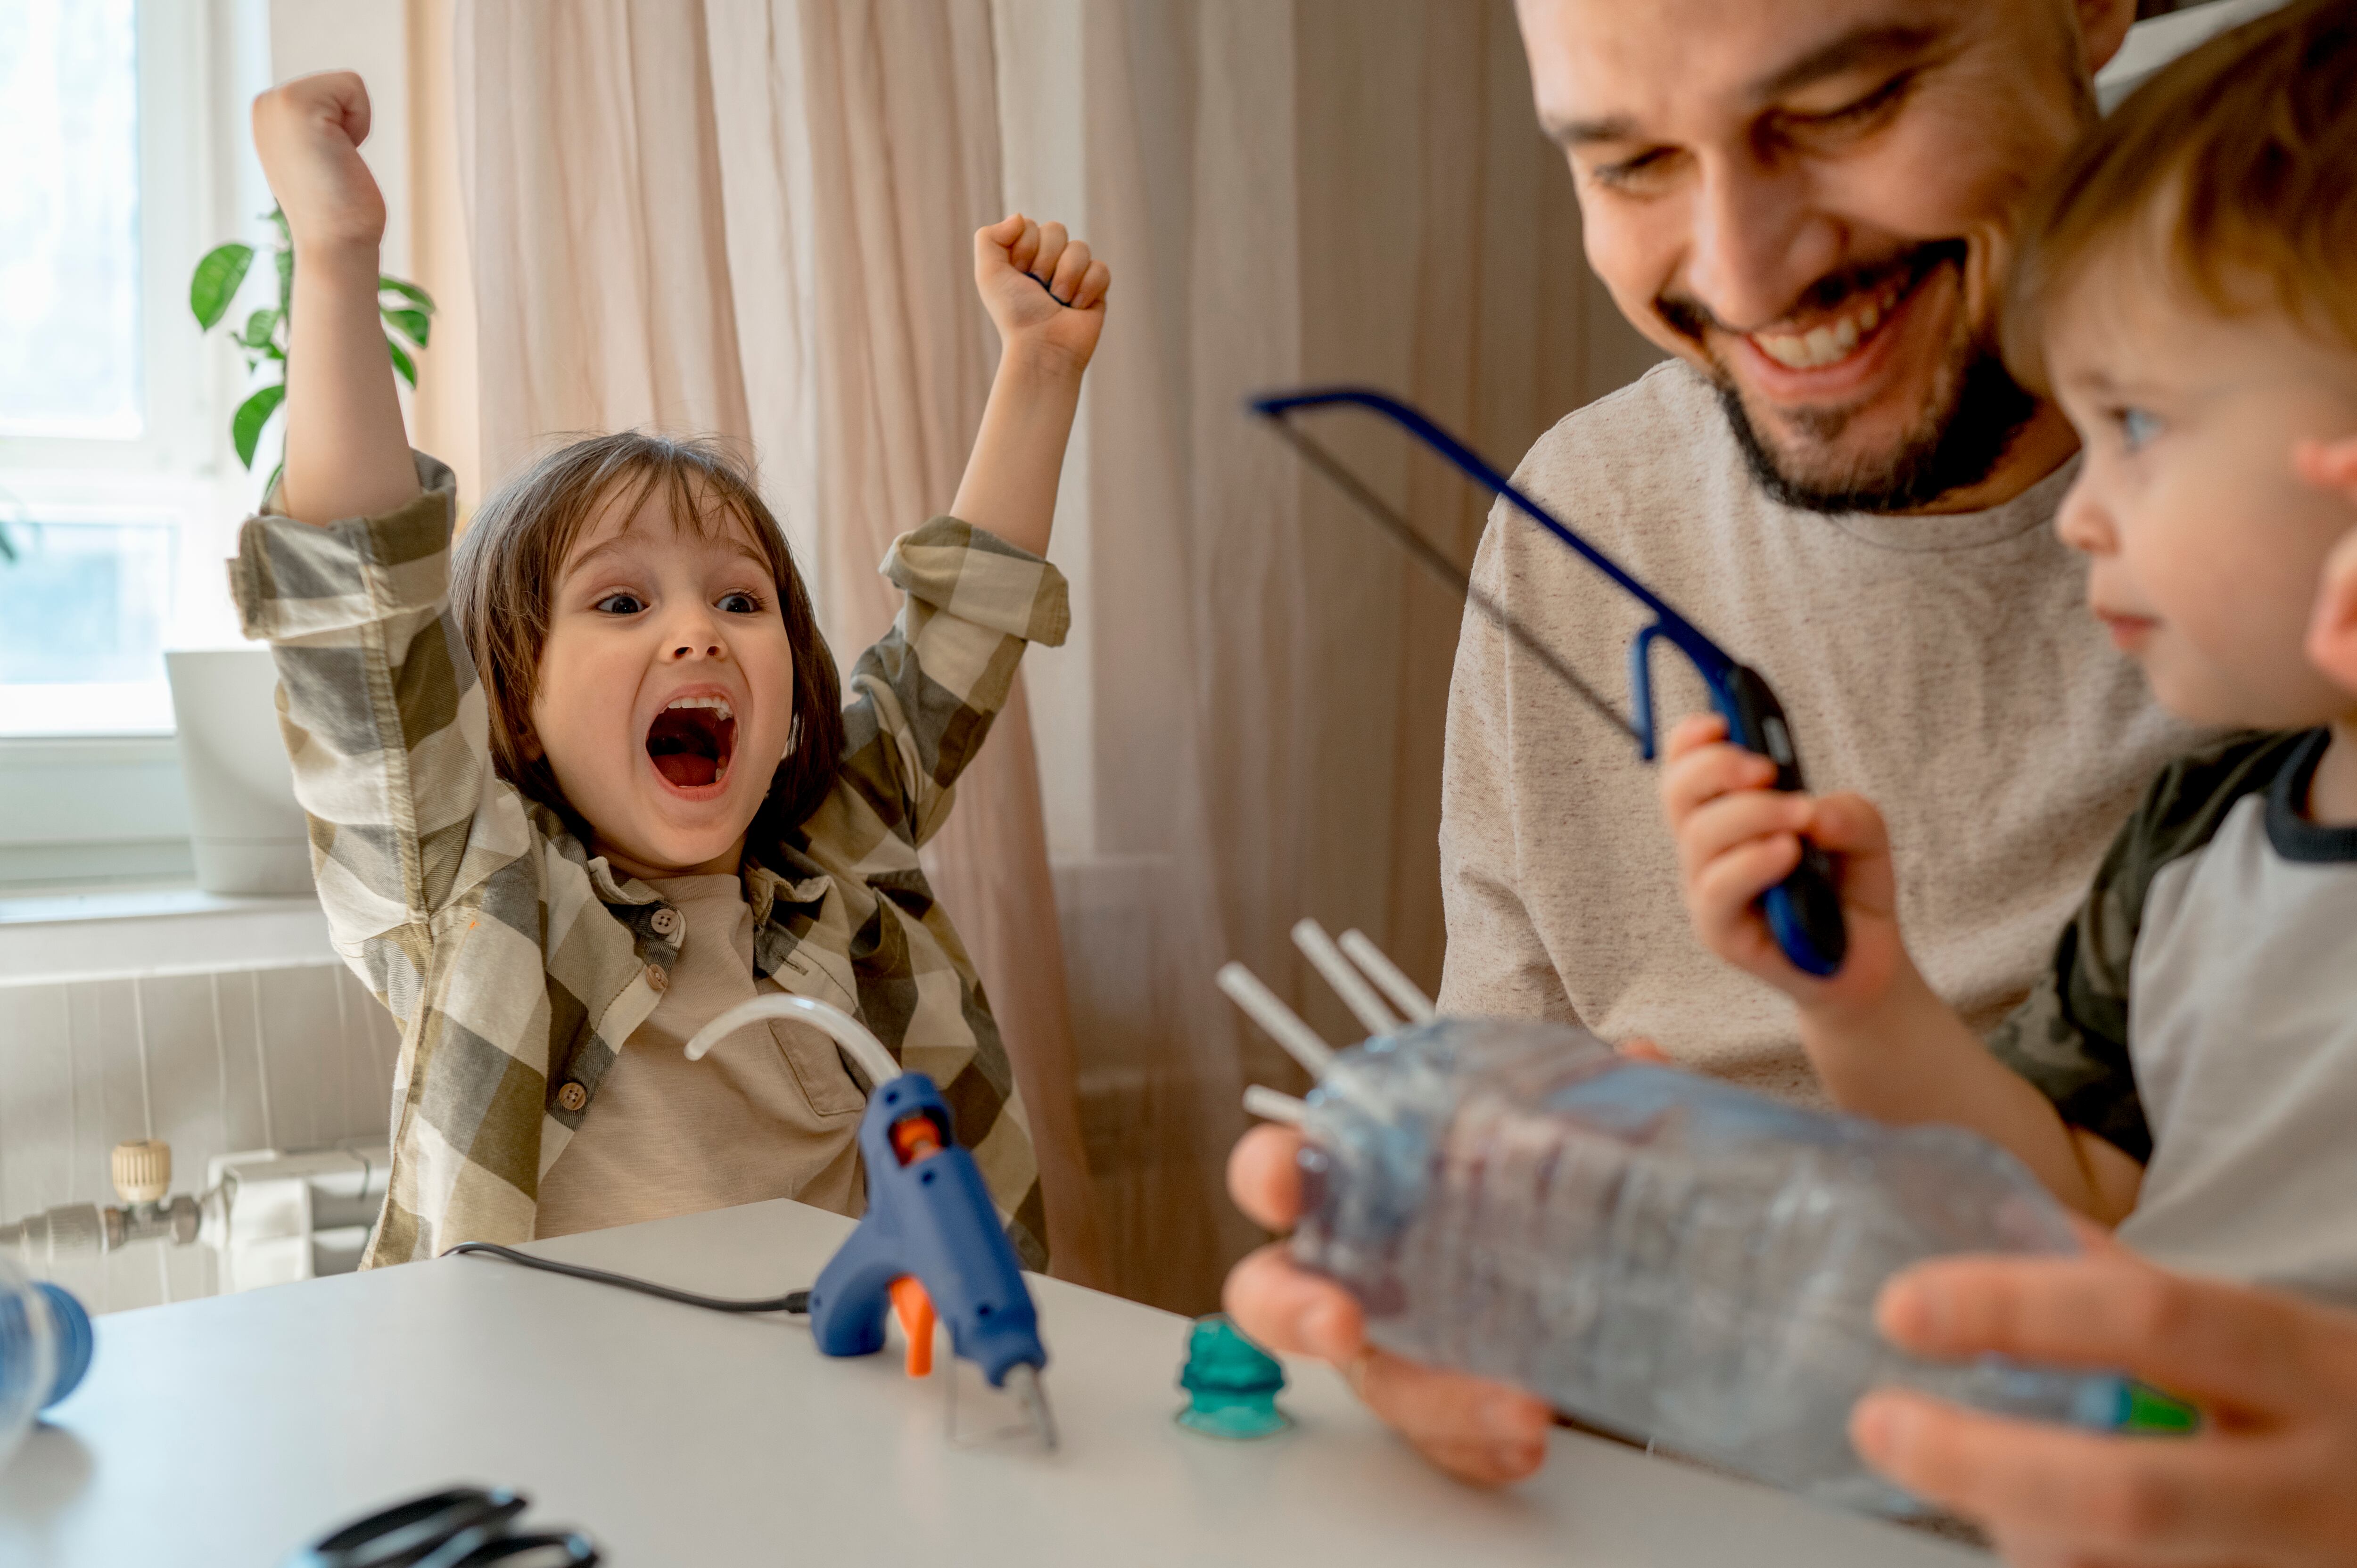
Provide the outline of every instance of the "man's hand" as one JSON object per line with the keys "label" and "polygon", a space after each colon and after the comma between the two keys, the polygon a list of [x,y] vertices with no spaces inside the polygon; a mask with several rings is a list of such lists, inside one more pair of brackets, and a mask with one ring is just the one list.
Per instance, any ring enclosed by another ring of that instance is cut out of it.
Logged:
{"label": "man's hand", "polygon": [[[1817,797],[1772,789],[1777,767],[1767,758],[1727,742],[1726,721],[1715,714],[1689,716],[1675,726],[1668,738],[1659,789],[1677,846],[1683,895],[1697,935],[1717,956],[1781,989],[1805,1007],[1851,1013],[1878,1005],[1908,962],[1897,923],[1895,880],[1887,830],[1873,804],[1855,794]],[[1755,901],[1799,865],[1803,838],[1837,857],[1838,889],[1848,930],[1847,951],[1839,972],[1824,980],[1805,974],[1785,959]]]}
{"label": "man's hand", "polygon": [[[1552,1417],[1544,1403],[1506,1385],[1429,1369],[1375,1349],[1366,1341],[1363,1316],[1356,1301],[1339,1286],[1297,1268],[1282,1242],[1258,1250],[1237,1264],[1226,1282],[1223,1305],[1245,1334],[1273,1349],[1325,1359],[1341,1369],[1362,1401],[1439,1467],[1473,1485],[1496,1486],[1525,1478],[1544,1462]],[[1265,1125],[1246,1134],[1229,1161],[1230,1193],[1245,1215],[1269,1230],[1288,1230],[1298,1214],[1297,1132]]]}
{"label": "man's hand", "polygon": [[382,196],[357,149],[369,134],[371,110],[362,79],[351,71],[331,71],[295,79],[256,97],[251,113],[255,147],[271,190],[279,202],[298,255],[363,247],[372,254],[382,239],[387,219]]}
{"label": "man's hand", "polygon": [[1103,304],[1111,281],[1107,265],[1092,257],[1086,242],[1070,239],[1061,223],[1041,225],[1017,213],[975,232],[975,276],[977,287],[1009,356],[1042,349],[1069,361],[1074,372],[1084,369],[1095,349],[1104,320]]}
{"label": "man's hand", "polygon": [[2357,1563],[2357,1316],[2269,1293],[2169,1274],[2106,1242],[2083,1258],[1958,1258],[1921,1264],[1887,1285],[1877,1310],[1882,1331],[1898,1345],[1928,1358],[1954,1359],[1994,1353],[2030,1362],[2120,1369],[2202,1405],[2206,1427],[2191,1438],[2108,1436],[1973,1412],[1910,1392],[1879,1391],[1858,1402],[1850,1429],[1860,1455],[1902,1487],[1981,1524],[2014,1563],[2347,1568]]}

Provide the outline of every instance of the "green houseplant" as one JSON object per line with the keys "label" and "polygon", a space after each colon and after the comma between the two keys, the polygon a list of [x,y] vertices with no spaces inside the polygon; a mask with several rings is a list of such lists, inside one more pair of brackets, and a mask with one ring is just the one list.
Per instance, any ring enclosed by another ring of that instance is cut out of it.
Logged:
{"label": "green houseplant", "polygon": [[[274,254],[276,280],[276,306],[254,309],[232,333],[252,371],[266,361],[275,366],[277,380],[251,392],[232,413],[231,435],[240,460],[250,471],[264,427],[284,401],[285,352],[290,313],[294,255],[284,214],[274,208],[269,216],[278,234]],[[414,390],[418,374],[408,344],[421,349],[427,345],[435,305],[427,292],[404,280],[383,274],[380,279],[380,310],[386,326],[386,342],[395,372]],[[232,242],[217,246],[199,260],[190,281],[189,304],[201,329],[209,331],[223,322],[258,253],[252,245]]]}
{"label": "green houseplant", "polygon": [[[198,887],[222,895],[299,895],[312,890],[307,832],[277,732],[274,660],[264,648],[175,648],[165,654],[188,801],[190,852]],[[285,374],[295,257],[283,215],[274,209],[275,296],[227,328],[252,371],[264,370],[271,381],[248,392],[232,414],[231,434],[239,459],[250,472],[265,426],[285,399]],[[425,291],[400,278],[381,276],[379,302],[390,359],[397,374],[414,389],[418,375],[411,349],[426,346],[435,303]],[[212,249],[198,263],[190,281],[189,305],[202,331],[223,325],[258,255],[255,247],[233,242]]]}

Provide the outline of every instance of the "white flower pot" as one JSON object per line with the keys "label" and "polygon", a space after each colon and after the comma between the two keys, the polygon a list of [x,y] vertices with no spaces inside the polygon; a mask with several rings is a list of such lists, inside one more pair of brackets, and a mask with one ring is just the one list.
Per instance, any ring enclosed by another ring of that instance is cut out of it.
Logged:
{"label": "white flower pot", "polygon": [[290,768],[277,721],[275,667],[267,648],[170,651],[165,655],[172,691],[197,879],[202,890],[218,894],[300,894],[313,891],[307,822],[295,798]]}

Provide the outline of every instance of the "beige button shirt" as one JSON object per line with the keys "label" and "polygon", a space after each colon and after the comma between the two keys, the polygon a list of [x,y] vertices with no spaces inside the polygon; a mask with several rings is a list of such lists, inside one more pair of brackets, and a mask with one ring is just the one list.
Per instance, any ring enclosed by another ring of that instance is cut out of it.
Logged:
{"label": "beige button shirt", "polygon": [[841,1213],[857,1213],[861,1188],[855,1136],[865,1101],[831,1040],[813,1030],[781,1021],[748,1026],[719,1043],[699,1062],[685,1058],[683,1045],[706,1021],[759,993],[781,989],[753,972],[753,918],[738,876],[709,874],[650,881],[685,926],[678,959],[656,987],[662,999],[614,1062],[577,1131],[542,1180],[535,1234],[548,1237],[779,1197],[791,1197]]}

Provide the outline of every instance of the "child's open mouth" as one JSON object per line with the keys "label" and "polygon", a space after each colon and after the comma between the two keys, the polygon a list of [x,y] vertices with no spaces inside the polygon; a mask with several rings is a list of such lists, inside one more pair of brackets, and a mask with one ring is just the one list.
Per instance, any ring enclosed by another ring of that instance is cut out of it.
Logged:
{"label": "child's open mouth", "polygon": [[673,699],[651,724],[644,745],[656,770],[668,782],[680,789],[702,789],[724,780],[733,754],[736,721],[730,703],[717,695],[691,695]]}

